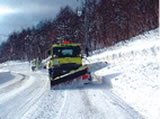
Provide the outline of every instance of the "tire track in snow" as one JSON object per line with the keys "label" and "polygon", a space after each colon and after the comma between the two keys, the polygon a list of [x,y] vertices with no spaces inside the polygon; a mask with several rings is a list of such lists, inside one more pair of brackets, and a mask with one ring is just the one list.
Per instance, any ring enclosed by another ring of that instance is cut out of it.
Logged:
{"label": "tire track in snow", "polygon": [[66,104],[67,98],[67,91],[65,91],[64,94],[64,98],[61,108],[60,106],[60,111],[59,111],[57,116],[56,119],[62,119],[60,118],[61,116],[63,111]]}
{"label": "tire track in snow", "polygon": [[[67,91],[65,95],[65,91],[59,91],[52,90],[45,92],[45,94],[43,94],[42,98],[38,100],[34,106],[32,107],[31,108],[21,119],[55,119],[59,118],[61,119],[63,115],[64,111],[66,111],[65,109],[67,106],[68,105],[67,102],[68,98],[67,93]],[[66,97],[64,96],[66,95]],[[66,98],[67,98],[66,100],[65,98]]]}
{"label": "tire track in snow", "polygon": [[145,119],[145,118],[130,106],[118,96],[112,92],[111,91],[107,91],[107,94],[102,91],[100,91],[101,95],[103,96],[108,100],[114,105],[119,107],[123,110],[128,114],[129,114],[131,118],[129,119]]}
{"label": "tire track in snow", "polygon": [[0,106],[5,107],[3,108],[4,109],[0,108],[0,111],[3,110],[3,112],[4,113],[0,114],[0,118],[11,119],[11,117],[15,119],[19,119],[23,117],[23,116],[30,108],[31,107],[40,99],[42,95],[45,91],[47,86],[48,85],[46,81],[40,80],[35,79],[30,77],[28,80],[26,79],[25,79],[26,75],[23,79],[28,81],[24,82],[27,83],[21,86],[19,90],[15,93],[15,96],[12,95],[10,99],[1,105]]}
{"label": "tire track in snow", "polygon": [[[64,97],[66,97],[63,102],[60,108],[60,110],[56,118],[57,119],[69,119],[67,118],[74,119],[95,119],[92,117],[97,117],[94,115],[98,113],[98,111],[95,106],[91,104],[87,93],[85,90],[81,90],[81,88],[79,89],[78,87],[78,90],[69,90],[71,89],[64,91],[67,92],[67,96]],[[66,95],[65,93],[64,95]]]}
{"label": "tire track in snow", "polygon": [[85,106],[86,113],[85,116],[87,119],[93,119],[96,113],[97,115],[99,112],[97,108],[96,109],[95,105],[92,104],[91,101],[88,96],[87,92],[84,90],[80,90],[81,99],[83,102],[83,103]]}
{"label": "tire track in snow", "polygon": [[[23,90],[29,86],[31,85],[27,83],[28,84],[24,84],[27,82],[27,78],[26,80],[24,79],[28,76],[22,75],[21,76],[21,80],[16,82],[13,84],[11,84],[11,88],[8,88],[8,86],[4,88],[8,91],[4,94],[4,96],[2,96],[3,94],[1,96],[3,97],[1,98],[0,99],[0,111],[3,110],[3,113],[0,113],[0,119],[2,118],[3,119],[3,118],[7,119],[11,119],[9,118],[8,117],[8,116],[12,110],[16,110],[18,108],[16,108],[18,103],[15,102],[17,101],[13,102],[15,101],[11,101],[18,96],[17,95],[21,93]],[[21,74],[15,73],[16,75],[20,75]]]}
{"label": "tire track in snow", "polygon": [[[102,90],[98,91],[102,94],[101,95],[105,97],[104,99],[107,99],[107,104],[109,99],[110,101],[110,103],[117,107],[117,106],[121,108],[121,110],[123,110],[127,113],[125,114],[129,114],[130,115],[130,119],[143,119],[145,118],[141,115],[126,103],[119,97],[111,92],[107,89],[105,90],[107,93],[107,97],[106,95]],[[97,63],[98,64],[94,63],[95,64],[98,66],[98,65],[101,66],[98,70],[102,68],[103,68],[103,65],[102,67],[100,62],[100,65]],[[92,66],[91,72],[94,71],[95,72],[93,69],[95,68],[93,67]],[[97,77],[95,73],[94,75],[96,76],[93,78],[97,78],[98,76]],[[93,64],[89,61],[88,59],[89,64]]]}
{"label": "tire track in snow", "polygon": [[[20,106],[18,110],[20,111],[17,113],[19,113],[18,117],[23,117],[26,113],[29,109],[30,111],[30,108],[36,104],[38,100],[42,100],[40,99],[44,97],[43,96],[47,90],[46,88],[48,84],[46,83],[48,82],[43,82],[43,86],[41,85],[43,87],[40,87],[40,85],[35,86],[34,89],[31,90],[30,93],[29,93],[25,96],[32,95],[24,102],[26,103],[24,103]],[[19,116],[20,115],[22,116]]]}
{"label": "tire track in snow", "polygon": [[[20,79],[17,80],[17,81],[7,85],[1,88],[0,93],[1,94],[2,93],[6,93],[16,88],[18,88],[22,86],[25,81],[24,79],[27,79],[27,76],[19,73],[14,73],[17,77],[19,74],[20,78]],[[14,79],[13,78],[13,80],[14,80]]]}
{"label": "tire track in snow", "polygon": [[1,92],[0,96],[1,96],[0,100],[0,104],[2,104],[15,97],[16,97],[16,95],[22,92],[25,88],[29,87],[32,83],[32,81],[28,82],[28,80],[26,79],[30,78],[24,75],[16,74],[15,72],[16,75],[20,75],[21,77],[22,78],[18,81],[8,86],[3,88],[3,90],[1,90]]}
{"label": "tire track in snow", "polygon": [[[40,99],[44,97],[42,96],[46,94],[45,93],[49,90],[49,84],[48,80],[45,80],[43,79],[47,77],[43,76],[44,75],[46,74],[41,75],[37,74],[36,75],[38,76],[30,76],[33,78],[30,80],[34,80],[34,84],[33,82],[32,86],[30,86],[30,89],[26,89],[26,95],[24,96],[28,97],[26,101],[25,99],[25,103],[22,103],[21,107],[20,105],[18,111],[20,112],[17,112],[21,114],[18,114],[22,116],[18,116],[22,118],[33,106],[34,105],[40,100],[42,100]],[[39,79],[36,78],[38,77]]]}

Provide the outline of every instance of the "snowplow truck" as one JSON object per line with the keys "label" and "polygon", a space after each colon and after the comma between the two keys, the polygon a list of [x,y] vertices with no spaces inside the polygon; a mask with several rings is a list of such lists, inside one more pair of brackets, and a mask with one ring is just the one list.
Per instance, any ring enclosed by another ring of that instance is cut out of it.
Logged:
{"label": "snowplow truck", "polygon": [[49,76],[51,84],[51,86],[53,86],[59,84],[64,83],[68,81],[70,82],[71,81],[79,77],[83,77],[80,79],[85,80],[89,79],[90,75],[89,77],[88,67],[82,65],[82,57],[80,44],[77,44],[68,42],[64,42],[61,44],[56,44],[52,45],[51,50],[50,49],[49,53],[51,56],[50,60],[48,66],[49,64]]}

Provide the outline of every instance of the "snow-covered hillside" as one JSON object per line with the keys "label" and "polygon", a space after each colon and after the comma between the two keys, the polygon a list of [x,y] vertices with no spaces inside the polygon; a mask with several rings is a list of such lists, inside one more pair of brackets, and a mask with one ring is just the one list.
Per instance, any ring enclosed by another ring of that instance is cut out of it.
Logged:
{"label": "snow-covered hillside", "polygon": [[158,29],[151,31],[139,36],[132,38],[131,40],[124,44],[122,42],[100,54],[95,55],[90,58],[90,62],[96,62],[98,61],[109,62],[108,66],[102,69],[97,71],[96,74],[104,77],[104,80],[110,80],[111,84],[111,91],[118,95],[119,96],[126,102],[130,105],[137,111],[144,115],[146,119],[159,119],[160,115],[160,106],[159,102],[160,98],[160,44],[159,29]]}
{"label": "snow-covered hillside", "polygon": [[160,96],[160,42],[158,29],[157,29],[131,39],[130,41],[126,41],[126,43],[120,43],[110,48],[102,50],[104,52],[96,51],[94,55],[89,57],[85,62],[89,64],[92,74],[95,74],[93,78],[96,79],[101,80],[102,83],[85,85],[83,86],[63,88],[51,90],[49,88],[49,83],[48,74],[46,70],[37,71],[32,73],[30,64],[26,62],[12,61],[7,62],[0,65],[0,119],[98,119],[159,119],[160,115],[160,103],[159,105]]}

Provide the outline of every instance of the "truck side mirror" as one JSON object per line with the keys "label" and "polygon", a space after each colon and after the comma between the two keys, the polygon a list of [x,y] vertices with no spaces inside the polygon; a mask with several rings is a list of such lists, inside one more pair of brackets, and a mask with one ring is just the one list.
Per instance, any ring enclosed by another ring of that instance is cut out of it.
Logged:
{"label": "truck side mirror", "polygon": [[51,51],[49,49],[48,54],[49,55],[51,55]]}

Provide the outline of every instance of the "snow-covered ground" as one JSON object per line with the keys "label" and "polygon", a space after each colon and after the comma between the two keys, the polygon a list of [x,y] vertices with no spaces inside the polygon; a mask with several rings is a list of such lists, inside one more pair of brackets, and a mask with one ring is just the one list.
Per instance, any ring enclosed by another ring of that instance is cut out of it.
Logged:
{"label": "snow-covered ground", "polygon": [[[30,64],[26,62],[12,61],[6,62],[0,65],[0,119],[98,119],[159,119],[160,115],[160,102],[159,104],[160,96],[160,41],[159,37],[158,28],[144,35],[138,36],[125,43],[120,43],[110,48],[106,49],[102,52],[97,50],[94,55],[89,57],[84,63],[88,63],[93,74],[93,79],[101,80],[101,82],[82,86],[73,86],[71,87],[54,89],[50,90],[49,83],[48,74],[46,70],[37,71],[32,73]],[[104,63],[108,61],[108,64]]]}
{"label": "snow-covered ground", "polygon": [[104,77],[105,80],[111,80],[112,87],[111,91],[113,92],[120,97],[137,111],[141,113],[147,119],[159,119],[160,117],[160,102],[159,104],[160,96],[160,44],[159,29],[157,29],[146,33],[144,34],[146,35],[141,35],[133,38],[125,44],[122,43],[122,42],[113,47],[112,47],[105,52],[95,55],[90,58],[89,57],[90,61],[94,62],[98,61],[109,62],[109,66],[97,71],[96,74]]}

